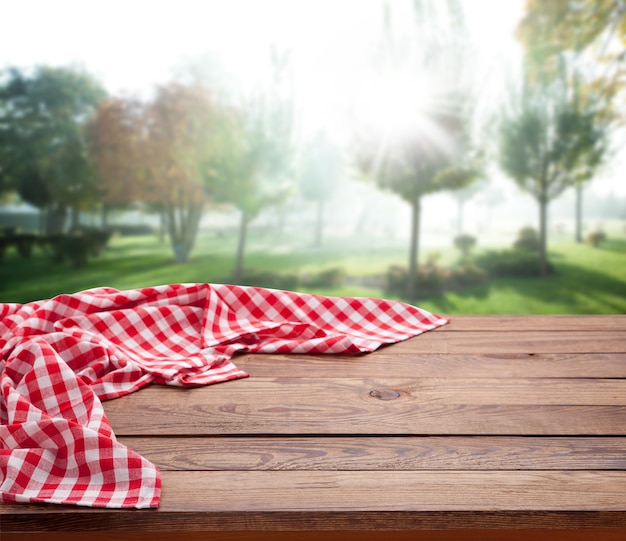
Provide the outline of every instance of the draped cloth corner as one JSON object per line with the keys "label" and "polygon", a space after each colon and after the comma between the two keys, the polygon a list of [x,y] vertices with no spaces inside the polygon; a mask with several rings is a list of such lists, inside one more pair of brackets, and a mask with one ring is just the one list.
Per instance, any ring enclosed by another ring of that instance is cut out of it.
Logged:
{"label": "draped cloth corner", "polygon": [[370,352],[385,344],[401,341],[447,323],[447,319],[398,301],[367,298],[327,297],[252,287],[215,284],[175,284],[124,291],[108,288],[99,288],[25,304],[0,304],[0,502],[43,502],[117,508],[159,507],[162,478],[156,466],[118,442],[102,408],[102,401],[120,397],[151,383],[179,386],[207,385],[248,376],[230,360],[237,352],[318,354]]}

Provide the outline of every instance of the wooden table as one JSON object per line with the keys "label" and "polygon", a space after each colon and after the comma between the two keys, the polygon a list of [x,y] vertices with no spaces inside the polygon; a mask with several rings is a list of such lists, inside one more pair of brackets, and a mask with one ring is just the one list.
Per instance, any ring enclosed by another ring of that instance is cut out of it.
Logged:
{"label": "wooden table", "polygon": [[152,386],[104,405],[118,439],[161,467],[163,480],[162,506],[157,510],[108,510],[39,505],[0,505],[1,541],[16,539],[192,539],[232,539],[465,540],[577,539],[625,541],[626,534],[626,316],[456,316],[446,327],[363,356],[248,355],[237,358],[237,364],[250,372],[252,377],[205,388],[181,389]]}

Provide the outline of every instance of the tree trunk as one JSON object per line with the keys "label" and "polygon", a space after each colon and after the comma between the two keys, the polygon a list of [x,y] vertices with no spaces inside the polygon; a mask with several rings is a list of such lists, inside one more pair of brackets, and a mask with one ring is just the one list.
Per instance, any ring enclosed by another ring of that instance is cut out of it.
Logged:
{"label": "tree trunk", "polygon": [[315,229],[315,233],[314,246],[320,247],[322,243],[323,224],[324,204],[324,199],[319,199],[317,203],[316,224]]}
{"label": "tree trunk", "polygon": [[72,205],[70,208],[70,231],[77,231],[80,227],[80,214],[79,210],[77,206]]}
{"label": "tree trunk", "polygon": [[248,214],[244,211],[241,212],[238,241],[236,259],[236,263],[234,273],[234,284],[240,284],[243,278],[243,262],[244,256],[248,222]]}
{"label": "tree trunk", "polygon": [[185,221],[182,227],[182,239],[185,258],[185,261],[188,261],[190,254],[193,249],[197,235],[201,218],[202,217],[203,205],[202,203],[191,203],[188,208],[186,213],[182,214],[185,216]]}
{"label": "tree trunk", "polygon": [[540,198],[539,203],[539,247],[539,265],[540,275],[544,277],[548,274],[547,247],[547,214],[548,202],[546,196]]}
{"label": "tree trunk", "polygon": [[582,183],[577,183],[575,188],[576,192],[575,220],[575,238],[576,242],[581,243],[583,242],[582,221],[582,211],[583,191],[583,187]]}
{"label": "tree trunk", "polygon": [[176,262],[183,263],[187,262],[194,245],[200,219],[202,214],[203,204],[191,203],[186,208],[178,207],[170,207],[166,216],[166,222],[168,226],[170,238]]}
{"label": "tree trunk", "polygon": [[50,208],[48,206],[45,218],[46,222],[45,229],[47,234],[52,234],[61,233],[65,231],[67,212],[67,208],[64,206],[57,206]]}
{"label": "tree trunk", "polygon": [[418,195],[412,204],[410,245],[409,260],[406,289],[406,296],[409,301],[415,300],[417,288],[417,276],[419,253],[420,220],[421,210],[421,199]]}
{"label": "tree trunk", "polygon": [[167,220],[166,211],[163,209],[159,209],[159,241],[161,244],[165,243],[165,239],[167,228]]}
{"label": "tree trunk", "polygon": [[460,200],[458,202],[458,206],[457,229],[457,234],[460,235],[463,233],[464,214],[464,210],[465,202],[466,201]]}
{"label": "tree trunk", "polygon": [[101,211],[101,228],[104,230],[108,229],[108,225],[109,207],[105,202],[102,206]]}

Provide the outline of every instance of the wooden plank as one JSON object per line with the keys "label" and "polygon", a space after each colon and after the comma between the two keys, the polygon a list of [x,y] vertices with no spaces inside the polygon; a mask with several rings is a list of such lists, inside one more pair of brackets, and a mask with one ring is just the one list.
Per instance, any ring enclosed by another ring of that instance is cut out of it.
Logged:
{"label": "wooden plank", "polygon": [[[479,529],[473,530],[378,531],[284,531],[252,532],[246,531],[224,532],[185,532],[183,541],[389,541],[390,537],[394,541],[502,541],[504,534],[507,541],[571,541],[623,541],[626,530],[618,528],[579,528],[568,530],[542,529],[525,529],[508,531]],[[46,532],[42,533],[21,534],[9,533],[3,534],[2,541],[86,541],[161,541],[181,541],[181,532],[110,532],[106,533],[94,532],[64,532],[58,533]]]}
{"label": "wooden plank", "polygon": [[626,332],[626,315],[621,314],[613,315],[587,315],[555,314],[550,315],[458,315],[450,316],[450,322],[436,331],[441,332],[476,331],[488,333],[494,332],[523,331],[575,331],[580,332],[593,331],[616,330]]}
{"label": "wooden plank", "polygon": [[237,366],[251,374],[254,378],[262,376],[272,377],[278,374],[288,374],[294,377],[308,377],[313,379],[353,377],[357,374],[362,377],[388,377],[391,370],[396,374],[414,377],[462,377],[516,378],[531,377],[626,378],[626,353],[558,353],[536,354],[519,353],[507,354],[423,354],[417,351],[420,342],[416,339],[405,343],[388,346],[369,354],[356,356],[322,355],[247,354],[235,357],[234,361]]}
{"label": "wooden plank", "polygon": [[327,396],[294,396],[291,402],[282,404],[266,399],[263,404],[258,404],[246,393],[225,397],[223,401],[216,401],[214,396],[192,399],[180,393],[157,392],[145,397],[149,388],[126,397],[104,403],[105,411],[117,435],[182,435],[257,434],[335,434],[494,435],[626,435],[626,406],[474,405],[423,404],[400,400],[366,400],[361,397],[334,397],[330,403],[323,400]]}
{"label": "wooden plank", "polygon": [[[274,513],[250,511],[244,513],[187,511],[175,512],[165,512],[157,510],[141,511],[123,511],[80,508],[63,510],[39,507],[26,514],[21,505],[6,505],[3,516],[3,533],[24,531],[33,532],[58,532],[75,531],[86,532],[98,531],[119,532],[155,532],[154,539],[163,532],[177,532],[178,538],[188,532],[221,531],[290,531],[299,531],[333,532],[346,530],[353,531],[414,531],[443,530],[464,532],[473,529],[500,530],[500,538],[508,539],[508,533],[513,530],[536,529],[565,530],[580,532],[580,528],[626,532],[626,513],[619,511],[463,511],[386,512],[356,511],[321,512],[295,511]],[[592,536],[591,541],[599,541]]]}
{"label": "wooden plank", "polygon": [[221,405],[235,402],[249,404],[261,409],[289,407],[293,404],[313,403],[371,408],[373,414],[380,409],[394,408],[409,404],[518,405],[609,405],[626,406],[626,379],[560,378],[509,378],[505,379],[473,378],[388,378],[372,379],[350,378],[327,378],[323,380],[289,377],[257,377],[252,379],[243,379],[208,388],[180,389],[168,389],[154,385],[124,399],[133,409],[141,404],[148,406],[170,405],[174,407],[182,406],[191,410],[213,405]]}
{"label": "wooden plank", "polygon": [[488,510],[621,511],[626,512],[626,472],[530,472],[526,471],[478,472],[455,471],[449,472],[383,472],[377,471],[355,472],[302,472],[292,471],[270,472],[261,471],[239,472],[197,472],[163,472],[163,493],[161,511],[196,511],[234,513],[252,511],[305,511],[313,513],[320,511],[439,511],[444,510],[481,511]]}
{"label": "wooden plank", "polygon": [[[401,511],[480,510],[545,510],[626,511],[626,472],[522,472],[516,471],[494,472],[473,472],[457,471],[441,473],[435,472],[260,472],[218,472],[163,472],[164,487],[162,512],[191,510],[231,512],[254,510],[271,512],[306,510],[310,512],[352,510]],[[205,490],[215,486],[218,490]]]}
{"label": "wooden plank", "polygon": [[120,437],[119,441],[157,465],[162,470],[308,470],[356,471],[363,470],[622,470],[626,470],[626,438],[554,437],[359,437],[232,437]]}
{"label": "wooden plank", "polygon": [[432,331],[398,344],[400,350],[406,348],[419,353],[479,354],[544,353],[624,353],[626,348],[626,332],[622,330],[578,331],[518,331],[490,332],[480,331],[442,332]]}
{"label": "wooden plank", "polygon": [[626,472],[515,472],[300,472],[290,471],[274,472],[162,472],[163,490],[161,508],[136,512],[54,506],[0,505],[4,531],[112,530],[117,531],[236,530],[335,530],[339,529],[368,530],[396,530],[453,528],[596,527],[626,527]]}

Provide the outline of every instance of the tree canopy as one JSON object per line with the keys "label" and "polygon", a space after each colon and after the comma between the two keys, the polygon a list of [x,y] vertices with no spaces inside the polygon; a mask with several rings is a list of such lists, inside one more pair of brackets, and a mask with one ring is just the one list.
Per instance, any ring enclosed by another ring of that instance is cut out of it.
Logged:
{"label": "tree canopy", "polygon": [[582,110],[571,100],[564,85],[539,86],[527,85],[514,105],[503,115],[500,138],[501,151],[500,162],[503,169],[510,175],[520,188],[530,194],[537,202],[539,207],[540,271],[542,275],[548,274],[547,252],[547,212],[548,204],[574,183],[590,176],[603,158],[606,143],[605,132],[596,125],[593,112]]}
{"label": "tree canopy", "polygon": [[0,129],[3,145],[1,169],[5,187],[15,188],[22,198],[49,213],[48,228],[57,229],[63,226],[66,210],[71,207],[75,212],[82,206],[92,203],[96,195],[94,175],[89,160],[83,129],[86,122],[105,95],[105,91],[97,80],[82,70],[71,68],[40,67],[30,72],[14,69],[7,70],[3,75],[0,87]]}
{"label": "tree canopy", "polygon": [[364,177],[373,179],[379,187],[395,192],[411,206],[412,218],[406,295],[411,299],[415,299],[420,230],[421,201],[424,196],[442,190],[462,189],[478,177],[478,154],[472,145],[473,96],[466,80],[467,52],[463,38],[463,17],[457,2],[451,1],[443,5],[448,16],[446,24],[437,19],[435,4],[425,1],[415,1],[414,6],[415,25],[405,43],[401,42],[394,31],[391,5],[387,3],[378,70],[382,79],[391,77],[394,84],[415,85],[415,89],[430,83],[431,93],[425,103],[411,102],[411,94],[418,96],[417,90],[407,93],[406,110],[401,112],[408,121],[380,130],[365,127],[356,138],[355,148],[357,168]]}

